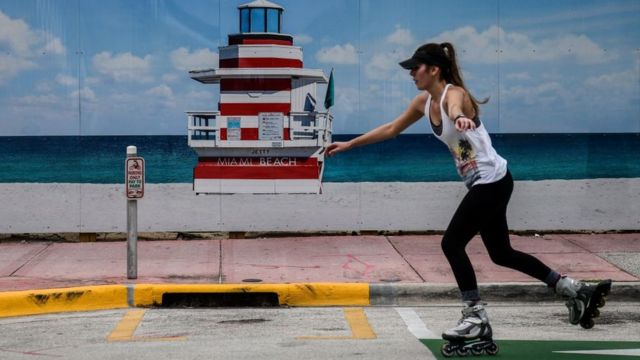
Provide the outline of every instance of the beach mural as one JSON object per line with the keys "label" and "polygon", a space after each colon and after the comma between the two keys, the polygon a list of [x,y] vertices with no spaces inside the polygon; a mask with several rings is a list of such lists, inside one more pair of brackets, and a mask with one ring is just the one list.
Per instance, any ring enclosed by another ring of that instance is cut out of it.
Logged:
{"label": "beach mural", "polygon": [[[251,0],[151,1],[29,0],[0,2],[0,197],[4,205],[0,211],[0,233],[45,232],[115,232],[124,230],[124,161],[127,145],[135,145],[146,164],[146,198],[141,201],[140,231],[443,230],[457,201],[465,192],[448,150],[434,138],[426,118],[395,139],[326,158],[318,152],[326,141],[344,141],[397,117],[417,92],[408,72],[397,65],[424,42],[452,42],[456,47],[467,85],[477,98],[489,98],[480,115],[499,153],[506,158],[515,179],[513,227],[520,229],[573,229],[618,230],[639,229],[640,141],[640,4],[636,1],[521,1],[329,0],[320,2],[303,0],[256,1],[264,10],[264,17],[244,18],[240,9]],[[198,169],[208,166],[213,158],[226,168],[241,160],[254,167],[292,165],[319,173],[311,187],[270,195],[235,194],[196,195],[194,180]],[[298,117],[298,141],[314,144],[306,150],[274,157],[262,156],[267,147],[249,148],[251,162],[229,147],[220,154],[193,145],[221,135],[263,141],[272,152],[275,143],[292,139],[293,111]],[[235,35],[252,32],[252,26],[264,27],[275,49],[261,54],[239,53]],[[273,69],[254,71],[254,80],[232,80],[247,67],[243,58],[265,59],[286,57],[289,71],[273,82]],[[262,112],[220,114],[230,105],[249,102],[281,104]],[[331,104],[325,104],[330,73],[333,77]]]}

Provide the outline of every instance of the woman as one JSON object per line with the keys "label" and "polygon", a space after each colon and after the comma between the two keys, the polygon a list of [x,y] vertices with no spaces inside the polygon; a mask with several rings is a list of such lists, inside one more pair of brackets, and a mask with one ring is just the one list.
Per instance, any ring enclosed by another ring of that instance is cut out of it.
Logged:
{"label": "woman", "polygon": [[408,69],[420,93],[413,99],[406,110],[396,119],[347,142],[335,142],[327,146],[326,152],[329,156],[361,146],[395,137],[426,114],[436,138],[448,147],[453,157],[459,174],[469,190],[456,211],[442,239],[442,249],[451,266],[465,305],[463,316],[458,325],[443,333],[443,338],[450,340],[491,339],[491,333],[488,318],[479,294],[475,274],[465,250],[466,244],[479,232],[494,263],[520,271],[544,282],[558,293],[569,298],[570,321],[574,324],[580,322],[589,299],[589,286],[559,274],[531,255],[514,250],[510,244],[506,216],[507,207],[513,188],[513,180],[507,166],[506,160],[499,156],[493,147],[487,131],[479,117],[479,105],[489,100],[478,101],[469,92],[465,86],[460,73],[454,48],[450,43],[430,43],[419,47],[411,58],[400,63],[403,68]]}

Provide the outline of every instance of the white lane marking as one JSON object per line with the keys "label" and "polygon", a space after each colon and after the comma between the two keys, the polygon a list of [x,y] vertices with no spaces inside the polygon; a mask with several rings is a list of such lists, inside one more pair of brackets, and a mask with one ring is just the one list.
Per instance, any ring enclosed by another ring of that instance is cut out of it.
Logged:
{"label": "white lane marking", "polygon": [[565,351],[554,351],[554,353],[579,354],[590,355],[607,355],[630,356],[640,356],[640,349],[612,349],[610,350],[587,350]]}
{"label": "white lane marking", "polygon": [[408,330],[418,339],[440,339],[440,337],[435,335],[433,332],[428,329],[424,323],[412,308],[395,308],[398,313],[407,326]]}

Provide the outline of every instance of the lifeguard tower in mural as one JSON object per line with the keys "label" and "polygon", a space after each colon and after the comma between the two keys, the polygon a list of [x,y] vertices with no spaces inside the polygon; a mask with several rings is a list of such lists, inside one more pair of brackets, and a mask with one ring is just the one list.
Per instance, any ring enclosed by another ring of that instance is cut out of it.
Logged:
{"label": "lifeguard tower in mural", "polygon": [[194,170],[193,190],[198,194],[245,193],[321,193],[324,164],[324,145],[331,142],[332,117],[328,111],[317,112],[316,90],[318,83],[328,83],[323,70],[303,68],[303,54],[301,48],[293,45],[293,36],[281,33],[283,7],[265,0],[258,0],[239,7],[239,33],[228,35],[228,46],[219,47],[219,68],[189,71],[191,78],[205,84],[220,84],[219,111],[201,112],[188,112],[188,144],[198,153],[198,163]]}

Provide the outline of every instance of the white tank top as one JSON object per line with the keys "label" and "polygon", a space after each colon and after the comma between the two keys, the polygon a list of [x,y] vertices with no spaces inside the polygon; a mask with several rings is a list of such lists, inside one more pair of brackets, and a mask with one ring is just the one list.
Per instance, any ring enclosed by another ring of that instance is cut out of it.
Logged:
{"label": "white tank top", "polygon": [[493,147],[488,133],[482,123],[478,124],[475,130],[469,130],[462,132],[457,131],[454,123],[447,115],[444,109],[443,105],[446,94],[451,84],[447,84],[441,97],[440,104],[440,111],[442,119],[441,124],[441,133],[438,134],[433,127],[430,116],[431,95],[430,94],[425,107],[426,114],[435,136],[447,146],[453,156],[458,173],[468,188],[478,184],[486,184],[498,181],[506,175],[507,169],[507,162],[503,157],[499,156]]}

